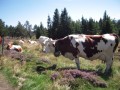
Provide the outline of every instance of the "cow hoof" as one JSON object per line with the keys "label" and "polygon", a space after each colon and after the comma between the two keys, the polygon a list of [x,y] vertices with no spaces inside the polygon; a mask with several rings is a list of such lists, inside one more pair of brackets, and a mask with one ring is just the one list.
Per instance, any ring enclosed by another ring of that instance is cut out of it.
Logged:
{"label": "cow hoof", "polygon": [[106,76],[111,76],[112,74],[112,69],[108,70],[110,71],[105,71],[104,74]]}

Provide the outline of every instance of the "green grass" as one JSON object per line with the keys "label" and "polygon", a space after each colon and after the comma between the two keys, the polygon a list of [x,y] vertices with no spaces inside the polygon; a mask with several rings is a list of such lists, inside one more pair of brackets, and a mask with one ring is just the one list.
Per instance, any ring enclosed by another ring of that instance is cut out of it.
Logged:
{"label": "green grass", "polygon": [[3,74],[7,79],[10,84],[14,87],[16,87],[18,85],[18,81],[17,78],[14,77],[12,72],[11,69],[7,68],[2,69],[1,71]]}
{"label": "green grass", "polygon": [[46,75],[34,75],[30,77],[24,82],[23,88],[22,86],[21,90],[45,90],[49,89],[52,84],[51,85],[51,81],[50,78]]}
{"label": "green grass", "polygon": [[[71,81],[69,84],[61,85],[59,83],[59,79],[63,78],[61,77],[60,76],[57,80],[53,81],[51,79],[51,75],[57,71],[53,70],[46,70],[41,73],[37,73],[35,70],[36,67],[39,66],[48,67],[54,64],[57,64],[57,69],[59,68],[72,67],[76,68],[76,66],[75,62],[68,59],[62,56],[61,56],[57,58],[52,54],[46,54],[42,53],[40,48],[38,44],[38,46],[32,46],[28,47],[29,45],[27,44],[23,46],[24,48],[24,52],[23,50],[24,55],[29,55],[29,56],[26,61],[27,61],[25,65],[19,66],[18,69],[19,72],[17,72],[17,69],[15,73],[16,77],[13,76],[13,67],[16,63],[16,62],[20,63],[19,62],[18,60],[14,60],[10,58],[5,57],[1,57],[1,62],[3,59],[3,63],[5,64],[1,64],[1,70],[0,70],[6,77],[10,83],[14,86],[18,86],[19,81],[17,77],[21,77],[25,78],[25,82],[24,80],[23,85],[20,89],[21,90],[120,90],[120,60],[119,62],[118,58],[115,58],[112,68],[112,76],[109,77],[99,76],[99,79],[104,80],[108,85],[108,87],[106,88],[102,88],[93,86],[91,83],[84,79],[80,78],[75,79],[75,81]],[[101,70],[102,72],[106,69],[105,68],[106,65],[99,60],[96,60],[92,61],[86,60],[82,58],[80,58],[80,65],[81,69],[90,70],[96,70],[94,71]],[[50,64],[40,61],[40,58],[46,58],[51,62]],[[35,63],[39,61],[39,64],[37,64]]]}

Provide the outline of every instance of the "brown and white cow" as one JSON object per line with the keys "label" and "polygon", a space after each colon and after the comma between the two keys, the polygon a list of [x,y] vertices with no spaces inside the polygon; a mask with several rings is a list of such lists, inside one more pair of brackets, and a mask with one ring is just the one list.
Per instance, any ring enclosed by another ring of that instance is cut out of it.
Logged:
{"label": "brown and white cow", "polygon": [[79,34],[75,35],[69,35],[61,39],[55,40],[56,41],[52,40],[49,40],[46,45],[44,49],[44,52],[53,52],[56,57],[60,56],[61,55],[62,55],[68,58],[73,60],[74,58],[78,69],[80,69],[79,58],[80,57],[82,57],[90,60],[99,59],[100,59],[106,62],[106,65],[105,74],[109,73],[110,69],[111,71],[111,65],[112,67],[114,53],[117,47],[119,42],[118,37],[116,34],[111,34],[95,35],[89,35]]}
{"label": "brown and white cow", "polygon": [[14,50],[18,52],[22,52],[22,47],[19,45],[14,45],[10,43],[7,45],[7,50]]}
{"label": "brown and white cow", "polygon": [[19,40],[20,45],[21,44],[24,44],[25,43],[24,40]]}
{"label": "brown and white cow", "polygon": [[32,44],[37,44],[37,42],[32,40],[28,40],[29,43]]}

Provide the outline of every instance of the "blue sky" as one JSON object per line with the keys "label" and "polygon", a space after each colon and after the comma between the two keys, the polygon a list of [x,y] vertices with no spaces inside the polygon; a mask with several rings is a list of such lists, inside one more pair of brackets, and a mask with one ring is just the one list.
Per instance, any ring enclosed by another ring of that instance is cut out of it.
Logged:
{"label": "blue sky", "polygon": [[18,23],[19,20],[23,25],[27,19],[33,27],[35,24],[40,25],[40,23],[41,21],[46,28],[47,26],[47,19],[49,14],[52,20],[53,16],[53,15],[56,8],[59,10],[59,14],[65,7],[67,10],[69,15],[74,21],[79,19],[83,16],[88,19],[91,17],[96,20],[98,20],[103,17],[103,14],[106,9],[108,15],[113,19],[117,19],[116,20],[120,19],[120,0],[0,0],[0,19],[1,19],[6,23],[4,24],[16,26]]}

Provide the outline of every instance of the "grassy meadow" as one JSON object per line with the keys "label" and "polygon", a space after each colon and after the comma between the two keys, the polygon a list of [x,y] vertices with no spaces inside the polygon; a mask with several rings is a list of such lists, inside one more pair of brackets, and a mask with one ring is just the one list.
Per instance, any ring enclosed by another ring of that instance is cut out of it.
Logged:
{"label": "grassy meadow", "polygon": [[[29,44],[26,40],[25,44],[22,45],[23,49],[22,55],[26,56],[26,59],[22,61],[18,59],[12,58],[5,55],[4,56],[0,56],[0,72],[2,72],[6,77],[11,85],[16,88],[20,90],[120,90],[120,63],[118,55],[120,53],[116,53],[115,56],[112,68],[112,74],[109,78],[102,75],[98,75],[97,79],[100,80],[104,81],[107,85],[108,86],[104,88],[102,87],[95,86],[90,82],[83,78],[76,78],[73,80],[66,80],[66,78],[63,79],[62,73],[62,69],[61,71],[58,69],[69,68],[76,68],[76,66],[75,62],[68,59],[62,56],[56,58],[52,53],[48,54],[43,53],[41,50],[41,46],[38,44],[33,44],[35,45]],[[96,71],[100,70],[102,73],[104,70],[106,65],[99,60],[90,61],[82,58],[80,58],[80,65],[81,69],[86,70]],[[46,69],[46,68],[51,66],[54,64],[58,66],[54,69]],[[59,74],[57,78],[53,79],[51,78],[53,74]],[[41,71],[37,71],[36,68],[40,66],[43,68],[39,70]]]}

